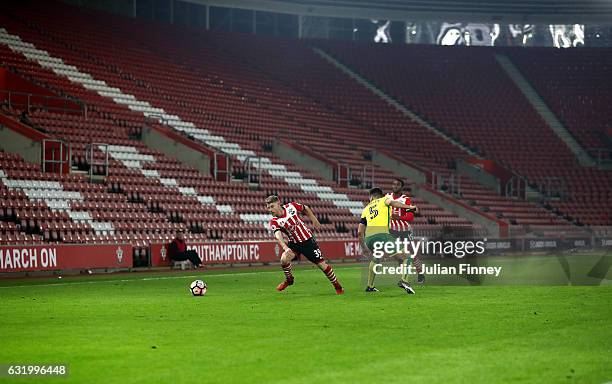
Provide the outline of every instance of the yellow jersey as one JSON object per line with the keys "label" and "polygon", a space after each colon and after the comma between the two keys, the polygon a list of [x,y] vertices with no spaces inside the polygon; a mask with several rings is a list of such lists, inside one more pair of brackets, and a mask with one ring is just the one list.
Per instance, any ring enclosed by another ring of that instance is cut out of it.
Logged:
{"label": "yellow jersey", "polygon": [[361,223],[367,225],[365,236],[368,237],[378,234],[389,234],[391,211],[390,207],[384,203],[387,197],[381,197],[370,202],[364,209],[361,216]]}

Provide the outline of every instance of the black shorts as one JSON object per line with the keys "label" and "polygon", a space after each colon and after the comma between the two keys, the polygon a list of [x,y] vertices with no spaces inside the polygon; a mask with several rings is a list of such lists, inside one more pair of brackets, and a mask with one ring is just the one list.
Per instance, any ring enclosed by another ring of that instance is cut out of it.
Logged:
{"label": "black shorts", "polygon": [[288,243],[288,247],[298,255],[300,254],[305,256],[309,261],[315,264],[319,264],[324,261],[321,251],[315,239],[311,238],[305,241],[296,243],[292,242]]}
{"label": "black shorts", "polygon": [[414,239],[414,235],[412,231],[411,230],[405,231],[400,231],[390,230],[390,234],[393,236],[402,240],[404,239],[408,239],[409,241],[413,241]]}

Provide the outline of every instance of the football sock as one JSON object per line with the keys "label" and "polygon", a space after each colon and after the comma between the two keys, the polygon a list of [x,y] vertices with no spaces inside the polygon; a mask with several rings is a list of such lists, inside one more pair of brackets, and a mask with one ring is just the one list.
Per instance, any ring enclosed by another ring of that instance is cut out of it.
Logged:
{"label": "football sock", "polygon": [[418,274],[423,274],[422,261],[419,256],[414,256],[416,257],[413,260],[413,264]]}
{"label": "football sock", "polygon": [[407,254],[402,262],[402,266],[404,267],[404,272],[402,276],[402,281],[408,281],[408,268],[412,260]]}
{"label": "football sock", "polygon": [[323,271],[326,276],[330,281],[332,284],[336,285],[337,283],[337,278],[334,272],[332,267],[329,265],[327,265],[327,266]]}
{"label": "football sock", "polygon": [[290,262],[289,264],[285,265],[281,265],[282,268],[285,275],[285,277],[287,281],[293,281],[294,278],[292,274],[292,266]]}
{"label": "football sock", "polygon": [[367,286],[369,287],[373,287],[374,285],[374,276],[375,278],[374,270],[374,266],[377,264],[374,260],[370,261],[368,269],[368,275]]}

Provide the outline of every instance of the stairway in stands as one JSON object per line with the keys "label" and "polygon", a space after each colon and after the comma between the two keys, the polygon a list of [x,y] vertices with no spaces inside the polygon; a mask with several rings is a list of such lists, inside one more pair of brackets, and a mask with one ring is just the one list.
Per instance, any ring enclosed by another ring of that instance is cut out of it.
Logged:
{"label": "stairway in stands", "polygon": [[[409,163],[448,179],[451,175],[457,180],[461,176],[452,169],[455,160],[469,158],[472,154],[442,135],[422,126],[423,121],[411,118],[376,93],[333,65],[312,50],[308,43],[287,41],[260,36],[217,33],[212,33],[215,38],[209,38],[212,44],[216,42],[218,49],[248,63],[257,70],[260,76],[265,76],[294,89],[302,95],[323,104],[340,115],[354,122],[350,130],[376,147],[392,152]],[[571,227],[569,222],[535,204],[504,197],[470,179],[463,178],[463,185],[470,196],[455,196],[466,201],[484,212],[491,212],[511,225],[515,234],[524,233],[524,226],[562,226],[561,230],[566,231]],[[333,132],[342,132],[345,128],[337,126]],[[511,208],[504,214],[505,206]]]}
{"label": "stairway in stands", "polygon": [[[137,109],[140,108],[143,113],[151,115],[161,112],[160,110],[138,102],[142,98],[148,97],[155,98],[168,109],[167,116],[169,122],[178,122],[173,116],[178,116],[179,102],[171,103],[167,102],[166,97],[161,98],[157,95],[158,87],[166,86],[162,84],[148,83],[148,81],[156,81],[152,78],[147,78],[146,82],[136,78],[132,73],[126,73],[122,72],[117,76],[109,75],[107,70],[100,64],[101,60],[95,60],[93,54],[104,55],[99,52],[99,46],[94,50],[84,52],[79,52],[78,57],[73,50],[69,52],[62,50],[62,46],[59,42],[53,41],[43,40],[40,35],[27,29],[22,26],[14,26],[34,40],[63,53],[65,57],[69,57],[73,60],[80,63],[79,67],[85,67],[89,69],[98,76],[105,76],[105,82],[110,80],[111,86],[103,89],[99,89],[103,84],[82,75],[78,75],[74,69],[69,67],[67,70],[72,71],[71,75],[75,81],[83,83],[89,83],[91,88],[103,96],[112,96],[119,101],[123,100],[127,103],[131,102],[132,107]],[[295,185],[299,185],[302,192],[306,191],[306,194],[314,192],[317,197],[324,200],[330,200],[341,209],[330,213],[340,217],[340,219],[349,224],[351,219],[345,214],[338,215],[342,209],[351,209],[355,214],[359,209],[355,203],[361,203],[365,198],[363,192],[358,193],[353,190],[344,190],[339,194],[334,191],[336,188],[332,189],[330,185],[325,185],[325,183],[312,177],[304,178],[304,172],[297,173],[295,170],[287,169],[287,165],[275,159],[275,163],[264,161],[269,173],[280,178],[284,178],[284,184]],[[241,152],[242,148],[241,145],[226,145],[224,139],[217,135],[209,135],[208,132],[200,130],[195,131],[183,124],[179,123],[175,128],[179,129],[188,130],[193,134],[203,134],[200,138],[212,145],[215,143],[220,148],[224,148],[227,152],[238,151],[233,153],[239,160],[251,154],[250,152]],[[227,116],[222,116],[223,120],[215,119],[219,116],[208,114],[206,119],[202,119],[192,113],[193,109],[189,110],[183,109],[184,115],[190,115],[201,125],[214,125],[220,123],[216,129],[227,128],[226,123],[230,122],[230,127],[233,128],[232,121],[225,120]],[[130,70],[136,66],[143,66],[145,62],[157,61],[159,60],[146,60],[141,57],[134,57],[133,63],[121,63],[122,67],[117,66],[116,70],[124,69],[124,65]],[[122,96],[117,90],[119,87],[129,89],[135,95],[133,99],[129,96],[121,97],[117,96]],[[285,187],[279,184],[267,183],[273,189],[279,189]],[[119,60],[111,57],[104,57],[104,63],[113,63],[113,60]],[[177,72],[183,75],[184,73],[187,79],[190,75],[178,67]],[[164,92],[167,91],[171,99],[173,94],[172,88],[164,88]],[[205,93],[200,92],[192,95],[200,97],[207,97]],[[160,72],[159,69],[151,68],[151,71],[145,71],[152,73]],[[41,52],[33,51],[40,60]],[[187,92],[182,94],[188,99],[191,94]],[[242,215],[243,220],[251,218],[250,216]],[[71,37],[64,33],[62,37],[68,39]],[[72,42],[69,46],[73,47],[76,46],[76,42]],[[129,52],[128,47],[121,52]],[[172,76],[172,81],[176,81],[176,77]],[[126,78],[131,81],[126,82],[122,82]],[[165,72],[168,66],[163,66]],[[443,219],[443,214],[437,217]],[[354,196],[349,200],[348,195]],[[45,37],[49,32],[45,30]],[[142,72],[138,72],[134,69],[135,73],[139,74]],[[147,89],[149,92],[143,91],[143,88]],[[56,59],[51,61],[57,64]],[[99,36],[102,41],[104,36]],[[294,188],[291,193],[296,193]],[[464,223],[469,226],[469,221]],[[83,42],[82,46],[87,46]],[[45,57],[44,52],[41,57]],[[167,75],[166,79],[171,79]],[[118,82],[113,85],[113,81]]]}
{"label": "stairway in stands", "polygon": [[[549,204],[552,212],[576,223],[592,225],[609,225],[611,218],[600,212],[609,212],[612,202],[612,195],[606,185],[612,184],[612,172],[581,166],[575,156],[542,119],[495,60],[496,48],[478,48],[423,46],[394,46],[386,47],[328,41],[319,44],[336,57],[421,116],[480,153],[484,157],[494,160],[528,180],[532,187],[551,197]],[[531,49],[523,50],[509,50],[511,60],[515,55],[529,57]],[[602,57],[594,60],[605,60],[606,53],[594,49],[593,54]],[[553,180],[560,184],[552,191],[549,186]],[[576,106],[576,110],[589,110],[589,106]],[[551,57],[555,51],[548,49]]]}
{"label": "stairway in stands", "polygon": [[[182,93],[173,100],[169,97],[160,97],[159,92],[170,95],[176,92],[174,85],[180,80],[182,73],[178,67],[172,79],[168,77],[162,82],[146,73],[167,73],[172,71],[172,64],[159,62],[158,57],[152,57],[153,61],[147,60],[149,55],[125,44],[122,57],[115,55],[110,48],[114,43],[107,42],[108,50],[104,51],[103,46],[112,36],[113,28],[102,24],[96,28],[88,23],[71,22],[53,7],[57,17],[49,18],[48,12],[34,8],[28,10],[27,23],[38,22],[44,26],[44,42],[34,33],[20,29],[41,44],[45,44],[47,48],[60,54],[64,54],[63,58],[53,57],[45,50],[38,49],[28,42],[24,42],[18,37],[0,29],[0,38],[14,50],[23,53],[27,57],[83,86],[143,114],[148,117],[158,119],[178,130],[189,134],[210,146],[234,156],[241,161],[256,156],[262,158],[262,168],[272,176],[299,187],[304,191],[315,193],[320,199],[330,201],[338,207],[350,210],[354,214],[358,214],[363,207],[362,201],[351,200],[345,193],[336,193],[330,185],[320,185],[317,179],[306,177],[296,169],[288,169],[286,165],[260,155],[251,149],[245,149],[238,143],[226,141],[224,136],[213,134],[208,130],[178,116],[178,113],[189,116],[178,104],[185,101]],[[127,78],[109,75],[111,63],[116,63],[117,68],[130,72]],[[145,79],[146,85],[139,88],[129,83],[139,83],[136,77]],[[184,78],[191,82],[198,81],[189,74],[185,74]],[[80,67],[65,64],[64,59],[69,59]],[[75,50],[63,49],[66,42],[71,47],[80,47]],[[165,107],[152,106],[147,99]],[[181,91],[186,92],[188,87],[187,83]],[[48,39],[52,36],[63,42]],[[133,60],[125,60],[129,56]],[[150,71],[144,68],[150,66]],[[128,89],[135,94],[128,93]]]}
{"label": "stairway in stands", "polygon": [[554,114],[519,70],[506,55],[500,54],[494,54],[496,60],[506,73],[512,80],[516,86],[523,94],[537,112],[548,125],[567,146],[574,154],[582,166],[595,166],[594,160],[590,157],[588,153],[574,138],[559,119]]}

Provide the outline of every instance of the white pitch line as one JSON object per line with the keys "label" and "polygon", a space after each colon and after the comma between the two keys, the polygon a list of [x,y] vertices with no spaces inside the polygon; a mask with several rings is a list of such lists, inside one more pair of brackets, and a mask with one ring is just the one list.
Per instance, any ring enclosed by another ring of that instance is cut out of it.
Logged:
{"label": "white pitch line", "polygon": [[[37,287],[62,286],[73,285],[81,285],[101,283],[131,282],[134,281],[151,281],[173,279],[179,279],[199,277],[202,278],[204,273],[199,275],[164,276],[156,277],[150,277],[127,279],[103,280],[85,281],[53,283],[20,285],[6,286],[0,286],[0,289],[20,288]],[[252,272],[243,272],[219,274],[205,275],[209,277],[227,277],[243,275],[249,275],[265,273],[280,273],[277,271],[254,271]],[[350,267],[346,268],[342,268],[343,270],[348,269],[357,269],[362,267]]]}

